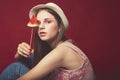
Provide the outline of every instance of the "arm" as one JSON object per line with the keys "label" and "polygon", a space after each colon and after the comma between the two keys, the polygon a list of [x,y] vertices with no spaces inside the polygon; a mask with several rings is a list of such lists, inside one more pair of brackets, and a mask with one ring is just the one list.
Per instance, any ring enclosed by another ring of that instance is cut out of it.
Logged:
{"label": "arm", "polygon": [[62,48],[61,47],[57,47],[57,48],[53,50],[44,57],[36,66],[24,75],[17,80],[24,80],[24,79],[28,80],[32,80],[41,79],[45,76],[51,72],[55,69],[62,66],[63,62],[64,56],[65,55]]}

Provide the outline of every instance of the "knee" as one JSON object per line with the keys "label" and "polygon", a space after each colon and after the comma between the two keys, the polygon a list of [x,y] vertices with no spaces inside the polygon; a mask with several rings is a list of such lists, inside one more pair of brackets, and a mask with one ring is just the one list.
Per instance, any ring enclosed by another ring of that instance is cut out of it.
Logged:
{"label": "knee", "polygon": [[29,72],[29,68],[20,62],[15,62],[11,64],[8,66],[12,69],[10,70],[14,70],[15,73],[23,74],[27,72],[28,70]]}
{"label": "knee", "polygon": [[27,66],[20,62],[13,62],[15,63],[11,63],[9,66],[14,68],[17,69],[25,67],[23,68],[29,68]]}
{"label": "knee", "polygon": [[[16,80],[16,78],[20,77],[22,75],[25,74],[30,69],[27,67],[25,65],[19,62],[15,62],[10,64],[2,73],[0,76],[0,79],[2,79],[2,80],[8,80],[8,79],[11,79],[11,80]],[[6,78],[4,79],[4,78]],[[7,79],[7,78],[9,78]],[[14,79],[15,78],[15,79]]]}
{"label": "knee", "polygon": [[12,63],[8,66],[11,67],[15,68],[19,66],[23,66],[23,64],[19,62],[16,62]]}

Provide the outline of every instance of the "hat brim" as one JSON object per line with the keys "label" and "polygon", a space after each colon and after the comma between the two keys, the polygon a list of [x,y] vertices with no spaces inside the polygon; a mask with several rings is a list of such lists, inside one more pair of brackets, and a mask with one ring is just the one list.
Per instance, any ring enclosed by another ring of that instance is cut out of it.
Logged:
{"label": "hat brim", "polygon": [[51,10],[51,6],[49,6],[45,4],[41,4],[36,6],[35,6],[30,10],[29,15],[30,19],[33,15],[36,15],[38,13],[39,9],[44,8],[50,8]]}
{"label": "hat brim", "polygon": [[37,15],[38,11],[42,8],[47,8],[51,9],[57,13],[60,17],[62,21],[65,28],[67,29],[69,25],[67,18],[61,8],[55,4],[51,3],[53,4],[49,3],[51,4],[47,3],[49,4],[43,4],[37,5],[32,8],[29,13],[29,15],[30,19],[33,15]]}

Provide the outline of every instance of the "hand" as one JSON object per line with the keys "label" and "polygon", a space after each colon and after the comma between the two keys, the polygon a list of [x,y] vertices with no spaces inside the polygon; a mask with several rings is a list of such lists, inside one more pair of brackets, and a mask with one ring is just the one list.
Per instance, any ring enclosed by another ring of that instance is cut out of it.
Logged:
{"label": "hand", "polygon": [[27,58],[28,57],[30,56],[32,49],[31,51],[30,45],[25,42],[23,42],[18,45],[16,56],[17,55],[19,55]]}

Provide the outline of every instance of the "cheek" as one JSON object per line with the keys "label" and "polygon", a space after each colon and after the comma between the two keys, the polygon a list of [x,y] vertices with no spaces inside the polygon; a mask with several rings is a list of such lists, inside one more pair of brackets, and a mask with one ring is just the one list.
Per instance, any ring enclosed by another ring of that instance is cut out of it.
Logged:
{"label": "cheek", "polygon": [[52,32],[53,32],[57,31],[57,27],[53,26],[49,29],[51,33]]}

